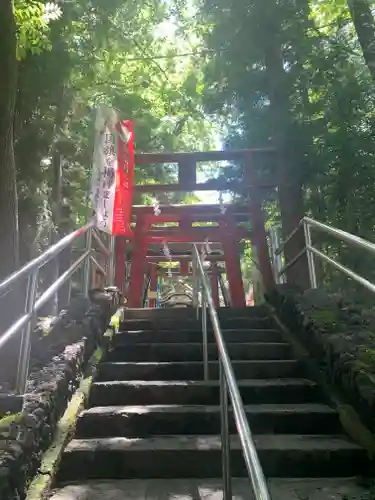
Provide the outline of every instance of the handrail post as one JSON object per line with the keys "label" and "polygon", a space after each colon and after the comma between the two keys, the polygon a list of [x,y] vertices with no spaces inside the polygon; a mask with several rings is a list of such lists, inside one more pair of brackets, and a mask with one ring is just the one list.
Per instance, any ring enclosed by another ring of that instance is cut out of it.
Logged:
{"label": "handrail post", "polygon": [[206,297],[205,299],[203,288],[202,290],[202,323],[203,345],[203,351],[204,373],[204,381],[208,381],[209,379],[209,375],[208,354],[208,350],[207,327],[207,318]]}
{"label": "handrail post", "polygon": [[271,263],[274,276],[276,284],[279,284],[278,277],[279,270],[278,267],[278,263],[276,258],[275,237],[275,232],[274,228],[271,228],[268,233],[268,239],[267,237],[269,248],[269,249],[271,256]]}
{"label": "handrail post", "polygon": [[284,275],[280,273],[282,269],[282,254],[278,253],[277,251],[280,246],[280,233],[279,228],[275,228],[274,236],[275,240],[275,257],[277,264],[277,273],[278,275],[277,280],[278,284],[282,284],[286,282]]}
{"label": "handrail post", "polygon": [[85,297],[88,298],[88,295],[90,287],[90,277],[91,265],[91,261],[90,257],[92,248],[92,228],[89,228],[86,234],[86,251],[90,251],[90,254],[87,258],[85,262],[84,269],[83,290]]}
{"label": "handrail post", "polygon": [[220,371],[220,399],[221,421],[223,464],[224,494],[225,500],[229,500],[231,496],[230,451],[230,441],[228,417],[228,392],[229,392],[233,413],[240,440],[247,471],[251,480],[254,496],[258,500],[270,500],[267,484],[252,437],[248,421],[239,389],[237,384],[235,375],[221,330],[218,315],[212,297],[207,277],[196,245],[193,245],[193,251],[197,258],[197,266],[209,312],[218,351],[218,355]]}
{"label": "handrail post", "polygon": [[[17,394],[24,394],[26,387],[29,368],[31,345],[31,334],[35,325],[35,313],[34,313],[27,324],[22,331],[21,342],[18,360],[16,386],[16,390]],[[39,269],[35,269],[28,280],[27,294],[25,308],[25,313],[30,315],[33,311],[37,293]]]}
{"label": "handrail post", "polygon": [[108,279],[108,283],[111,287],[114,283],[115,271],[115,236],[111,235],[110,237],[109,246],[110,257],[109,258]]}
{"label": "handrail post", "polygon": [[219,355],[219,374],[220,396],[221,431],[222,466],[223,482],[223,500],[232,500],[231,468],[230,463],[230,442],[229,425],[228,402],[228,393],[223,366]]}
{"label": "handrail post", "polygon": [[276,284],[281,284],[284,282],[283,277],[280,273],[282,266],[282,260],[281,255],[278,251],[280,244],[279,232],[277,227],[272,227],[269,233],[270,248],[272,255],[272,260],[275,279]]}
{"label": "handrail post", "polygon": [[193,306],[196,310],[197,320],[199,317],[199,301],[198,282],[197,261],[197,257],[196,252],[193,252],[192,261],[193,283]]}
{"label": "handrail post", "polygon": [[312,245],[311,233],[311,229],[307,220],[303,220],[303,224],[305,240],[306,249],[308,264],[310,283],[312,289],[317,289],[317,283],[314,257],[309,249]]}

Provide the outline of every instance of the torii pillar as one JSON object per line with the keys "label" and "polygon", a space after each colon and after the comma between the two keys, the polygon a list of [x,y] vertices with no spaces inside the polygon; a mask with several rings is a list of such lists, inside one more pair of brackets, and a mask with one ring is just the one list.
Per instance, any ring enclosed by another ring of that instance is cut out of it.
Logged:
{"label": "torii pillar", "polygon": [[235,233],[236,226],[232,220],[226,216],[223,216],[219,223],[221,234],[221,242],[224,253],[225,262],[231,300],[231,306],[235,308],[244,308],[246,304],[245,301],[245,295],[240,264],[238,242]]}
{"label": "torii pillar", "polygon": [[[250,217],[252,225],[252,238],[257,251],[258,260],[264,286],[266,290],[274,289],[275,282],[270,259],[269,250],[265,228],[265,223],[262,211],[261,202],[259,191],[253,187],[247,190],[250,197],[249,205]],[[248,160],[245,164],[245,179],[247,186],[255,186],[257,182],[253,182],[255,177]]]}
{"label": "torii pillar", "polygon": [[155,308],[156,306],[157,283],[158,278],[157,273],[157,264],[151,264],[150,277],[149,301],[148,303],[150,308]]}
{"label": "torii pillar", "polygon": [[[179,223],[180,230],[183,232],[187,232],[191,231],[192,227],[192,225],[191,220],[187,217],[182,217]],[[184,260],[180,261],[180,270],[181,276],[188,276],[189,274],[189,263],[187,260]]]}
{"label": "torii pillar", "polygon": [[115,285],[123,294],[124,292],[125,268],[126,239],[122,236],[116,236],[115,245],[115,258],[116,256],[115,265]]}
{"label": "torii pillar", "polygon": [[147,254],[148,241],[146,235],[147,230],[149,229],[150,223],[142,217],[137,218],[137,220],[133,240],[132,257],[130,277],[130,283],[127,298],[129,307],[134,308],[141,308],[142,306],[144,277],[147,266],[146,258]]}

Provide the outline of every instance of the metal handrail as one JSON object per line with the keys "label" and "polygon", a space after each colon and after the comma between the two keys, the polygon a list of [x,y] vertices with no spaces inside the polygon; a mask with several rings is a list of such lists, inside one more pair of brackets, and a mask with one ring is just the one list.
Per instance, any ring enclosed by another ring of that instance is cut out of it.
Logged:
{"label": "metal handrail", "polygon": [[93,256],[92,254],[90,257],[91,261],[98,270],[100,272],[101,272],[104,277],[107,278],[108,273],[107,272],[97,261]]}
{"label": "metal handrail", "polygon": [[232,365],[222,333],[216,309],[213,300],[207,276],[204,270],[202,262],[197,246],[194,245],[193,252],[195,271],[195,276],[200,278],[202,286],[202,314],[203,348],[204,369],[205,381],[209,378],[207,335],[207,304],[219,355],[219,373],[221,420],[221,432],[222,454],[224,489],[224,500],[230,500],[232,497],[231,488],[229,419],[228,412],[228,393],[232,405],[235,422],[239,436],[246,466],[252,485],[256,500],[270,500],[267,484],[252,437],[246,414]]}
{"label": "metal handrail", "polygon": [[[18,359],[16,389],[17,393],[22,395],[25,391],[29,369],[31,345],[31,334],[36,322],[36,314],[58,291],[83,264],[84,266],[83,288],[86,298],[88,294],[90,279],[90,264],[92,256],[92,236],[95,225],[95,219],[91,219],[87,224],[64,237],[60,241],[53,245],[40,255],[12,274],[0,283],[0,294],[7,292],[24,278],[28,278],[28,282],[25,306],[25,313],[14,321],[0,337],[0,349],[22,329],[22,335]],[[60,253],[74,243],[79,237],[86,234],[86,249],[62,275],[37,298],[39,270],[53,259],[57,258]],[[107,250],[111,261],[109,270],[113,269],[113,236],[110,242],[112,250]],[[109,276],[113,282],[113,271]],[[94,266],[100,265],[93,259]],[[105,244],[101,242],[102,247]]]}
{"label": "metal handrail", "polygon": [[148,289],[150,285],[151,281],[151,274],[147,274],[144,281],[143,295],[142,302],[142,307],[145,307],[146,303],[148,300]]}
{"label": "metal handrail", "polygon": [[95,240],[97,243],[99,248],[97,249],[102,253],[107,257],[110,257],[110,251],[109,251],[101,240],[99,235],[97,234],[97,230],[93,230],[95,231],[92,231],[92,235]]}
{"label": "metal handrail", "polygon": [[0,293],[6,292],[11,286],[13,284],[21,279],[30,275],[34,271],[42,267],[58,255],[63,250],[69,246],[79,236],[87,232],[87,230],[95,225],[95,221],[91,220],[86,225],[67,235],[36,258],[32,260],[20,269],[11,274],[11,275],[0,283]]}
{"label": "metal handrail", "polygon": [[375,244],[358,236],[320,222],[309,217],[305,216],[287,238],[277,251],[280,255],[283,251],[286,244],[297,232],[302,226],[304,230],[305,240],[305,247],[281,269],[277,272],[279,276],[283,274],[306,252],[308,260],[309,274],[311,288],[317,288],[317,282],[315,264],[315,256],[323,260],[337,269],[375,294],[375,285],[369,281],[340,263],[329,257],[312,245],[311,228],[316,229],[358,248],[366,250],[375,256]]}

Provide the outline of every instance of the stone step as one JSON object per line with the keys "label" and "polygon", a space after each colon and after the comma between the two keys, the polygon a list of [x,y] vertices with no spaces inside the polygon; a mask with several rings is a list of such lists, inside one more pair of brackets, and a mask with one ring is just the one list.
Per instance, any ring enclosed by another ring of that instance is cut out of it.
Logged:
{"label": "stone step", "polygon": [[[58,480],[78,480],[94,478],[101,479],[134,478],[201,478],[220,477],[222,468],[221,440],[219,436],[171,436],[129,439],[122,437],[91,439],[75,439],[70,442],[63,453],[58,474]],[[369,463],[365,451],[342,436],[312,435],[265,435],[254,435],[254,440],[265,475],[277,477],[343,477],[363,473]],[[246,473],[239,438],[234,435],[231,439],[231,472],[234,477],[243,477]]]}
{"label": "stone step", "polygon": [[[146,405],[142,406],[120,406],[94,407],[81,413],[77,423],[76,438],[133,437],[147,437],[153,435],[169,435],[220,434],[220,406],[187,405],[183,406],[175,405]],[[260,434],[267,433],[296,434],[294,433],[311,434],[317,433],[336,434],[341,428],[337,412],[328,406],[321,404],[263,404],[258,405],[246,405],[245,409],[252,433]],[[233,434],[237,432],[231,408],[230,410],[230,431]]]}
{"label": "stone step", "polygon": [[0,418],[7,415],[21,412],[23,405],[24,401],[22,395],[18,395],[11,393],[0,393]]}
{"label": "stone step", "polygon": [[[126,345],[136,343],[179,343],[202,342],[202,329],[193,330],[183,329],[176,330],[160,330],[159,331],[147,330],[119,332],[113,339],[114,346],[121,345]],[[282,335],[277,329],[228,329],[222,331],[225,342],[278,342],[282,341]],[[209,340],[214,341],[214,335],[210,331],[208,335]]]}
{"label": "stone step", "polygon": [[217,309],[218,315],[220,319],[226,318],[249,317],[268,317],[270,313],[268,308],[265,304],[252,307],[237,308],[227,307],[221,307]]}
{"label": "stone step", "polygon": [[169,320],[178,318],[179,320],[183,320],[191,318],[192,312],[196,310],[191,307],[185,308],[157,308],[159,309],[151,308],[128,308],[124,309],[123,316],[124,320],[148,320],[146,321],[163,320],[165,319]]}
{"label": "stone step", "polygon": [[[141,344],[132,344],[121,346],[117,346],[112,350],[107,353],[105,361],[201,361],[203,356],[202,351],[202,343],[163,343]],[[290,343],[254,342],[250,343],[227,343],[228,353],[232,360],[273,359],[292,359]],[[217,347],[216,343],[208,343],[208,356],[210,360],[217,359],[218,355]]]}
{"label": "stone step", "polygon": [[[70,484],[55,490],[50,500],[104,500],[102,499],[119,500],[129,499],[136,500],[163,500],[177,498],[184,500],[217,500],[223,498],[222,479],[184,479],[168,479],[114,480],[110,481],[100,480],[82,481],[78,484]],[[371,491],[359,483],[358,479],[354,477],[347,478],[269,478],[267,482],[272,500],[372,500]],[[233,498],[239,499],[256,500],[253,494],[247,478],[232,478]]]}
{"label": "stone step", "polygon": [[[214,405],[219,403],[219,381],[155,381],[133,380],[127,381],[96,382],[92,384],[89,399],[89,406],[108,406],[154,404],[175,404]],[[244,403],[252,404],[269,403],[297,403],[316,402],[322,400],[322,394],[316,383],[306,379],[290,378],[281,378],[279,379],[253,379],[237,381]]]}
{"label": "stone step", "polygon": [[[201,330],[201,320],[196,320],[195,312],[191,311],[189,318],[177,319],[172,319],[164,318],[152,320],[132,319],[127,319],[120,322],[119,329],[121,331],[148,330],[172,330],[178,332],[180,327],[184,329],[190,329]],[[253,329],[251,328],[262,329],[275,328],[275,325],[271,318],[267,317],[245,317],[223,318],[219,321],[222,329]],[[211,328],[209,318],[208,320],[209,329]]]}
{"label": "stone step", "polygon": [[[124,309],[124,319],[129,320],[147,320],[151,321],[161,319],[187,319],[191,318],[192,312],[192,308],[166,308],[154,309],[150,308],[134,309],[130,308],[128,309]],[[265,317],[269,315],[269,312],[266,306],[261,306],[241,308],[219,308],[217,311],[220,319],[231,319],[239,317]],[[194,314],[196,314],[196,310],[194,308]]]}
{"label": "stone step", "polygon": [[[194,361],[192,362],[104,362],[99,364],[96,381],[135,380],[203,380],[203,361]],[[242,379],[250,378],[283,377],[301,377],[305,375],[305,371],[301,362],[297,360],[254,360],[250,361],[233,361],[232,364],[236,377]],[[211,379],[217,380],[219,375],[219,365],[217,361],[209,361],[209,374]]]}

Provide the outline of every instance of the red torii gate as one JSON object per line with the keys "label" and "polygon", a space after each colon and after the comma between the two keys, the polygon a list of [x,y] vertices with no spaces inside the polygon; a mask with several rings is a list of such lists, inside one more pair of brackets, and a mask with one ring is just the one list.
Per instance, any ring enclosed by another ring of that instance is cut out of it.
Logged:
{"label": "red torii gate", "polygon": [[[217,191],[234,190],[243,194],[249,198],[249,205],[225,205],[225,210],[219,205],[169,205],[161,206],[161,214],[155,216],[153,206],[133,206],[134,231],[130,239],[132,248],[130,283],[127,293],[128,305],[132,307],[141,307],[144,277],[150,262],[156,263],[165,260],[162,255],[147,256],[147,249],[152,245],[165,243],[190,243],[207,241],[220,243],[223,251],[221,259],[215,255],[215,260],[225,262],[231,297],[233,307],[245,307],[245,297],[240,266],[238,244],[241,239],[251,237],[256,249],[265,287],[269,288],[273,286],[274,280],[268,252],[268,247],[261,207],[260,189],[278,186],[274,179],[256,179],[255,170],[250,167],[260,155],[273,154],[271,149],[262,150],[216,151],[201,153],[177,153],[143,154],[136,155],[136,164],[145,165],[167,163],[177,163],[179,171],[178,184],[167,184],[135,185],[134,189],[136,193],[157,192],[213,190]],[[237,181],[223,182],[214,179],[203,183],[196,183],[196,164],[200,161],[222,161],[233,160],[242,162],[244,167],[244,178]],[[125,238],[117,238],[116,253],[116,284],[122,289],[125,273]],[[186,275],[188,271],[188,265],[191,255],[179,255],[181,274]],[[151,291],[156,285],[156,266],[152,266],[151,279]],[[251,220],[251,232],[236,224]],[[155,227],[153,225],[174,222],[176,227]],[[197,223],[207,222],[215,225],[193,227]],[[218,303],[218,293],[216,285],[213,293]]]}

